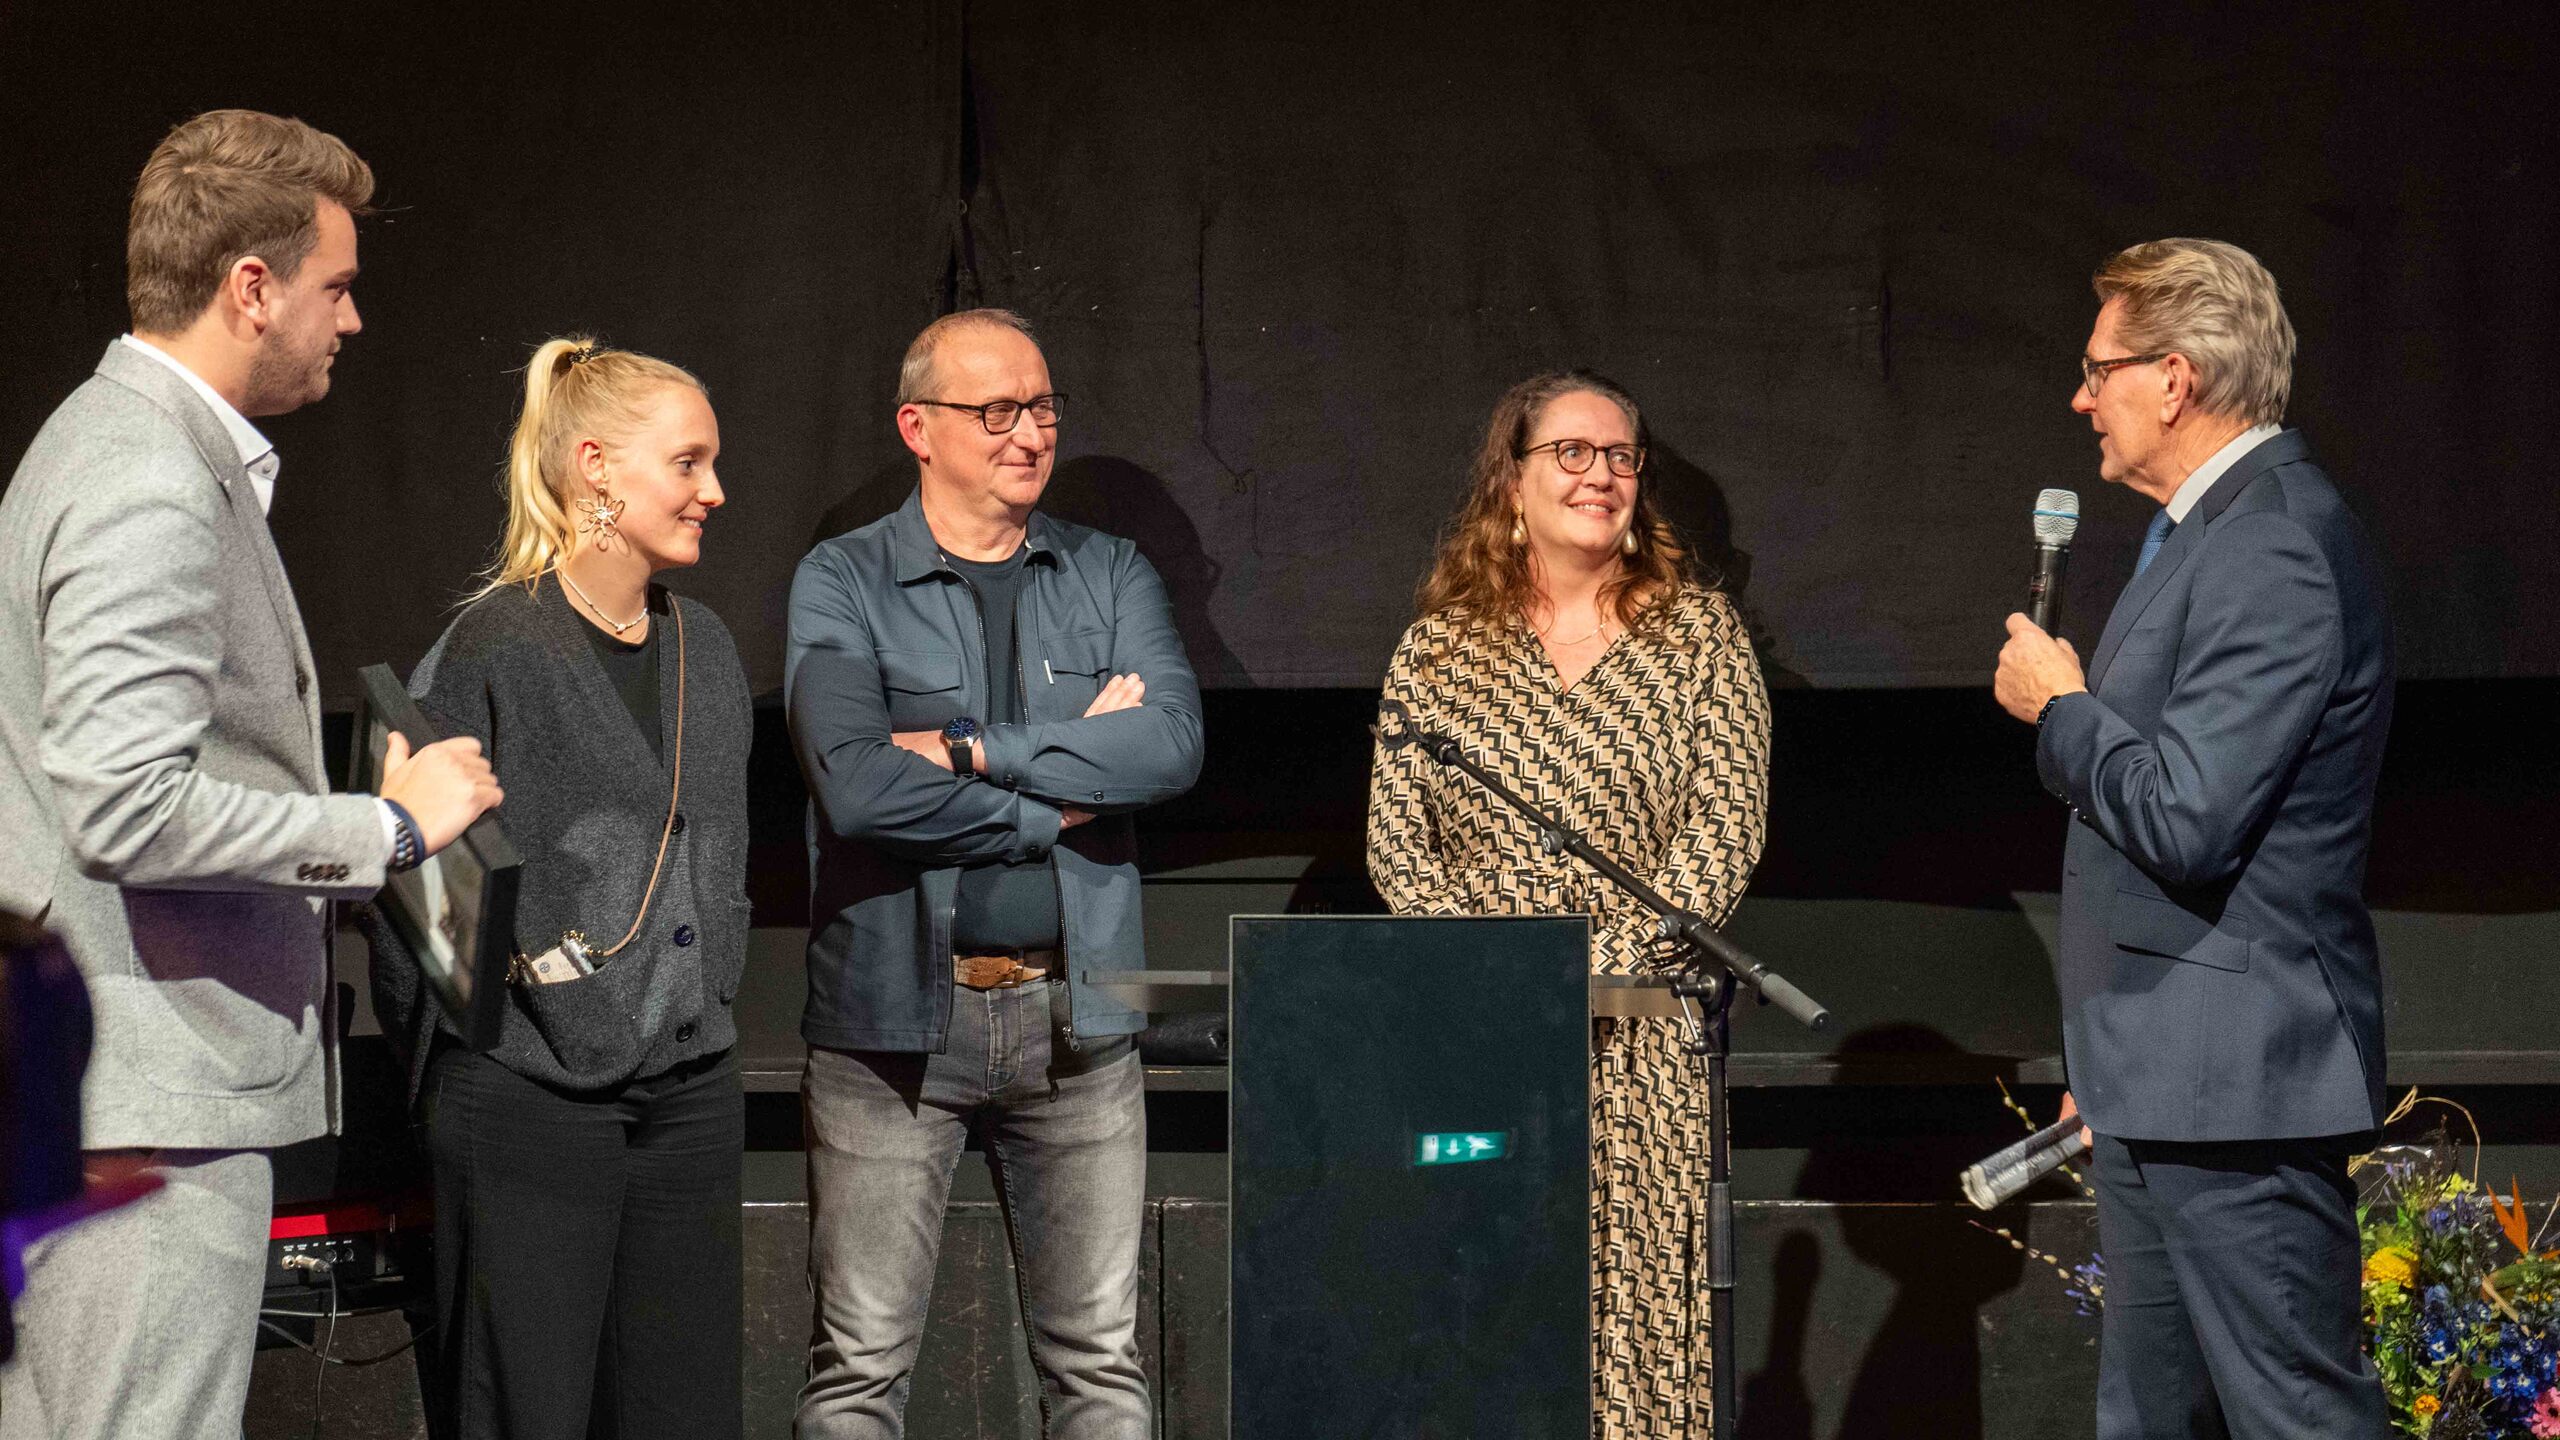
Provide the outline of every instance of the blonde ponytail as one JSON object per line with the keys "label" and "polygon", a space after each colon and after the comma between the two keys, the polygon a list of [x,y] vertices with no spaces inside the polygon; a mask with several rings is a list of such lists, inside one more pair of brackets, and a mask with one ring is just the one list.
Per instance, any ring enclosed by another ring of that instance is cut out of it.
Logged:
{"label": "blonde ponytail", "polygon": [[578,527],[571,508],[578,482],[569,472],[570,456],[580,439],[620,437],[639,423],[649,397],[660,387],[681,384],[702,392],[702,382],[682,368],[637,352],[604,348],[590,336],[567,336],[542,343],[527,366],[523,404],[510,443],[505,480],[509,518],[497,553],[473,601],[509,584],[532,589],[540,576],[557,567],[573,550]]}

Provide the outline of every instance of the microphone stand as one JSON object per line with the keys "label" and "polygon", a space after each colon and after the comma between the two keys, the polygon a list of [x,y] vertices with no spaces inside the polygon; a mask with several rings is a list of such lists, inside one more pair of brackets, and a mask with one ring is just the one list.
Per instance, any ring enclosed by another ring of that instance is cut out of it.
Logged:
{"label": "microphone stand", "polygon": [[1774,1004],[1814,1032],[1828,1028],[1828,1010],[1735,945],[1700,916],[1677,905],[1471,759],[1453,737],[1413,727],[1403,702],[1389,699],[1380,708],[1401,726],[1401,736],[1371,727],[1388,749],[1417,744],[1431,758],[1465,774],[1534,824],[1547,854],[1572,854],[1657,915],[1658,935],[1688,957],[1670,988],[1683,1001],[1684,1051],[1703,1060],[1707,1081],[1708,1129],[1708,1224],[1707,1285],[1709,1298],[1712,1429],[1717,1440],[1732,1436],[1736,1422],[1733,1313],[1736,1243],[1730,1180],[1728,1074],[1730,1012],[1738,983],[1751,986],[1764,1004]]}

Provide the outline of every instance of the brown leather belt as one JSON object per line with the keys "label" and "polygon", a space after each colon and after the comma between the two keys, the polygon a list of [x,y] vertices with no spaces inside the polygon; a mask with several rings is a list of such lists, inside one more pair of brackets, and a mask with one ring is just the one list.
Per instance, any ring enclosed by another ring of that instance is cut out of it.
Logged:
{"label": "brown leather belt", "polygon": [[980,990],[1011,988],[1047,978],[1057,966],[1059,952],[1053,949],[1030,949],[1011,953],[954,956],[954,977],[960,986]]}

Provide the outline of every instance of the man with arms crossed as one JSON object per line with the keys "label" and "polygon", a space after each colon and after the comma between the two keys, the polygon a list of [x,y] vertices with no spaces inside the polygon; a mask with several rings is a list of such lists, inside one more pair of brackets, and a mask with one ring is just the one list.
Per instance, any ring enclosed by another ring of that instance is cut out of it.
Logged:
{"label": "man with arms crossed", "polygon": [[2384,1397],[2360,1343],[2358,1238],[2347,1162],[2379,1129],[2385,1063],[2376,936],[2361,894],[2374,792],[2392,707],[2392,639],[2372,547],[2298,431],[2281,430],[2296,340],[2271,277],[2249,254],[2220,242],[2172,238],[2116,254],[2094,277],[2101,304],[2073,404],[2098,433],[2102,475],[2162,507],[2084,674],[2072,648],[2011,614],[1994,690],[2008,713],[2038,726],[2037,768],[2048,789],[2070,803],[2058,962],[2070,1096],[2092,1131],[2102,1250],[2109,1264],[2096,1430],[2102,1440],[2196,1436],[2353,1440],[2385,1434]]}
{"label": "man with arms crossed", "polygon": [[85,1168],[94,1190],[158,1182],[146,1198],[52,1235],[30,1248],[16,1359],[0,1372],[0,1438],[238,1436],[245,1402],[272,1208],[271,1149],[332,1130],[336,1113],[328,900],[358,898],[453,839],[500,795],[475,740],[448,741],[411,754],[395,739],[382,797],[329,795],[311,656],[265,520],[279,461],[249,417],[283,414],[324,396],[338,345],[356,331],[354,214],[371,198],[371,172],[342,142],[294,121],[246,111],[213,111],[180,125],[155,150],[135,190],[127,241],[132,327],[40,430],[0,502],[0,904],[59,932],[85,976],[95,1013],[95,1048],[82,1092]]}
{"label": "man with arms crossed", "polygon": [[1144,1090],[1132,1039],[1144,1017],[1078,978],[1085,970],[1143,967],[1133,810],[1179,795],[1196,780],[1202,747],[1198,692],[1158,576],[1129,541],[1053,520],[1035,510],[1051,472],[1061,400],[1024,321],[1002,310],[945,316],[916,338],[901,370],[896,424],[918,467],[919,486],[896,514],[820,545],[800,565],[789,604],[786,698],[795,747],[812,795],[813,909],[803,1032],[811,1047],[805,1086],[816,1299],[810,1367],[794,1433],[831,1440],[900,1436],[951,1179],[968,1127],[979,1128],[1008,1220],[1045,1426],[1051,1440],[1145,1440],[1152,1418],[1134,1335],[1145,1172]]}

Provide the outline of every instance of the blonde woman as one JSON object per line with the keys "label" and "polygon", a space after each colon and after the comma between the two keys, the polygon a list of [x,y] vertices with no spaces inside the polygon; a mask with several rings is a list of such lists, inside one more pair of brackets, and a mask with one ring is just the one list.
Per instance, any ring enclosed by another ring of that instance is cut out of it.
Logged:
{"label": "blonde woman", "polygon": [[374,989],[387,1032],[407,1038],[435,1180],[440,1348],[458,1433],[523,1440],[576,1440],[594,1425],[625,1438],[735,1436],[740,1432],[740,1187],[744,1119],[731,1011],[747,945],[745,771],[752,726],[749,694],[732,638],[710,610],[653,584],[656,574],[697,563],[707,522],[722,504],[717,421],[700,382],[666,361],[563,338],[535,352],[508,465],[509,522],[497,565],[414,673],[410,690],[444,733],[476,736],[509,786],[501,817],[523,860],[516,920],[519,960],[498,1045],[475,1054],[443,1030],[411,957],[379,956]]}
{"label": "blonde woman", "polygon": [[[1516,789],[1672,898],[1720,924],[1740,895],[1763,845],[1769,714],[1755,658],[1735,606],[1699,581],[1647,490],[1641,413],[1624,390],[1589,372],[1544,374],[1513,387],[1497,405],[1475,464],[1467,497],[1420,592],[1418,618],[1393,654],[1385,693],[1409,706],[1413,724],[1451,735]],[[1608,1440],[1709,1434],[1711,1402],[1703,1265],[1706,1133],[1703,1084],[1669,1020],[1620,1020],[1596,1026],[1592,1078],[1594,1435]],[[1572,857],[1544,854],[1530,825],[1468,780],[1407,747],[1375,754],[1369,818],[1369,870],[1396,913],[1591,913],[1595,972],[1625,974],[1659,967],[1653,917]]]}

